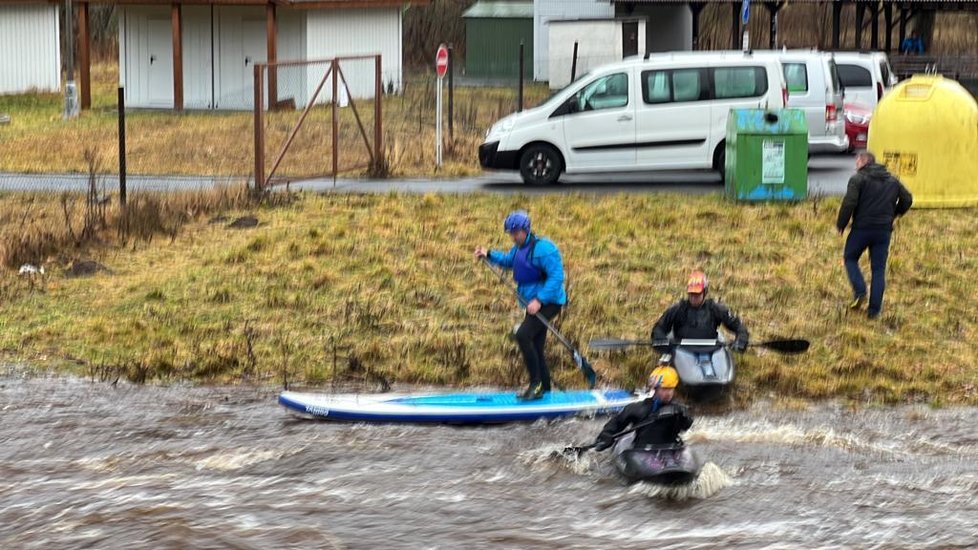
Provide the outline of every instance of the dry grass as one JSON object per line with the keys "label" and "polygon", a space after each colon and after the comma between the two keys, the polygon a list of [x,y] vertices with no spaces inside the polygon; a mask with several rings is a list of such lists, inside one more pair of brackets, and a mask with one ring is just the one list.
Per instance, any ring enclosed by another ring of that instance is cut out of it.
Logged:
{"label": "dry grass", "polygon": [[[643,337],[658,314],[679,296],[680,283],[690,268],[705,268],[714,282],[714,294],[735,307],[757,339],[794,336],[811,339],[812,350],[794,358],[754,349],[741,357],[737,394],[747,400],[770,394],[784,398],[846,398],[860,402],[978,403],[975,338],[978,325],[969,297],[976,295],[977,239],[971,210],[914,211],[899,225],[893,242],[886,310],[880,322],[847,313],[843,306],[850,292],[839,259],[842,244],[832,229],[837,199],[798,205],[735,206],[716,197],[555,195],[524,197],[379,195],[307,196],[282,208],[257,210],[260,227],[245,231],[194,220],[169,238],[123,248],[109,244],[94,250],[113,273],[72,280],[59,273],[62,255],[52,254],[46,291],[32,291],[11,271],[4,272],[0,297],[6,308],[0,331],[0,347],[19,359],[77,358],[92,375],[206,380],[269,379],[314,383],[331,379],[335,350],[339,375],[354,369],[402,381],[444,384],[517,384],[525,375],[508,330],[519,317],[510,294],[469,256],[475,244],[505,245],[499,218],[512,207],[528,206],[541,233],[553,237],[565,253],[572,302],[559,324],[568,338],[583,343],[594,337]],[[652,361],[648,349],[590,358],[608,379],[628,387],[642,378]],[[567,354],[551,340],[550,357],[559,382],[571,388],[582,383]],[[33,209],[50,213],[27,225],[35,234],[59,224],[57,197],[35,198]],[[15,235],[23,207],[5,199],[1,230],[5,243]]]}
{"label": "dry grass", "polygon": [[[0,111],[10,114],[13,122],[0,133],[0,145],[5,153],[0,157],[0,171],[39,173],[85,172],[87,168],[84,153],[89,149],[100,151],[106,160],[118,158],[116,99],[117,67],[113,64],[96,64],[93,69],[93,107],[76,120],[66,122],[61,118],[62,98],[55,94],[32,94],[0,97]],[[392,174],[401,176],[468,175],[478,173],[477,147],[490,123],[515,110],[515,88],[456,88],[455,138],[448,138],[446,125],[444,167],[434,170],[434,82],[428,77],[408,81],[403,94],[384,97],[385,152]],[[252,112],[175,112],[139,110],[127,112],[127,166],[130,174],[226,175],[250,176],[254,169]],[[332,170],[330,110],[324,106],[313,109],[276,175],[291,177],[323,176]],[[351,108],[340,109],[339,172],[349,175],[363,174],[370,160]],[[270,112],[266,119],[268,168],[300,115],[299,111]],[[373,144],[373,102],[364,101],[356,103],[369,140]],[[533,105],[547,96],[547,87],[534,84],[526,89],[524,104]],[[115,159],[107,168],[115,172]]]}

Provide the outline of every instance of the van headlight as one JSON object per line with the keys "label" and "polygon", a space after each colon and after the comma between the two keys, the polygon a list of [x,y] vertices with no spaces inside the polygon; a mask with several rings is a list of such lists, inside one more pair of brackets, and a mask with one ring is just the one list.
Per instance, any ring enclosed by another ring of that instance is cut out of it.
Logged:
{"label": "van headlight", "polygon": [[492,135],[497,134],[503,133],[507,133],[512,130],[515,126],[516,120],[513,118],[507,118],[495,124],[488,129],[485,136],[487,138]]}

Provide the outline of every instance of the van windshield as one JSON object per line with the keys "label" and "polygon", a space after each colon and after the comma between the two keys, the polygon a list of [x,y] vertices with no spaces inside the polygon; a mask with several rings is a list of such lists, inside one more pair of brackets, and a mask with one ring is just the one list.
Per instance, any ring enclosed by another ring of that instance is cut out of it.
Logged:
{"label": "van windshield", "polygon": [[551,92],[549,96],[538,104],[537,107],[542,107],[554,101],[555,97],[559,95],[566,90],[576,85],[583,80],[591,75],[590,71],[579,75],[572,81],[563,87]]}

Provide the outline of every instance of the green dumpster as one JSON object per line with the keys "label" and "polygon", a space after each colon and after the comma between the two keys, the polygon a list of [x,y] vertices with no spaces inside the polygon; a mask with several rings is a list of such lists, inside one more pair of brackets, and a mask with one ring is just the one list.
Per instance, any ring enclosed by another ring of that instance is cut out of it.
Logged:
{"label": "green dumpster", "polygon": [[803,200],[807,195],[808,130],[804,111],[796,109],[769,110],[757,109],[731,109],[727,124],[725,160],[725,190],[727,197],[737,200],[752,201],[781,200]]}

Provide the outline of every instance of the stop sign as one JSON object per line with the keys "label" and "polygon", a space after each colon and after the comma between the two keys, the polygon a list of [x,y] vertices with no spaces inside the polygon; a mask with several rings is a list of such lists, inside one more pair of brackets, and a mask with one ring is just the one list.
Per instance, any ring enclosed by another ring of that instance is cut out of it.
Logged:
{"label": "stop sign", "polygon": [[438,48],[436,55],[436,66],[437,76],[440,78],[444,77],[447,72],[448,64],[448,48],[442,43]]}

